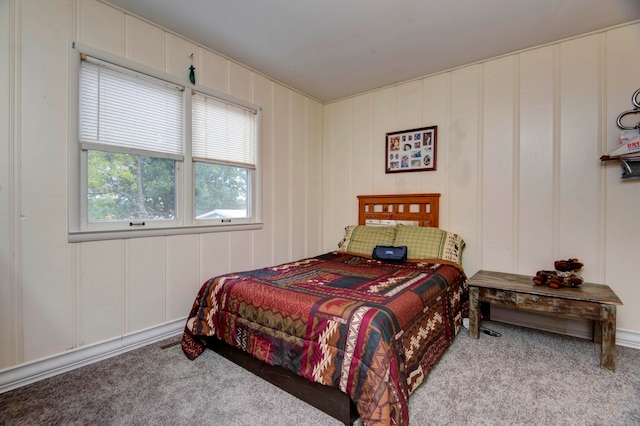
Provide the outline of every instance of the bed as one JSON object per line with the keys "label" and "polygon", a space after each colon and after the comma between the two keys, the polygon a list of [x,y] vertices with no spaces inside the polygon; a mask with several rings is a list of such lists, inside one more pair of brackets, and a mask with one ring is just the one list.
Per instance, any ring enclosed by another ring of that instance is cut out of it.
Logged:
{"label": "bed", "polygon": [[[459,261],[465,243],[459,235],[439,229],[439,194],[360,195],[358,225],[348,225],[336,251],[271,267],[214,277],[204,283],[197,295],[187,321],[182,339],[182,347],[188,358],[194,359],[208,347],[345,423],[350,425],[359,415],[364,425],[385,424],[408,425],[408,397],[422,383],[453,341],[468,310],[468,295],[465,275]],[[392,263],[371,259],[374,245],[407,246],[409,260],[403,263]]]}

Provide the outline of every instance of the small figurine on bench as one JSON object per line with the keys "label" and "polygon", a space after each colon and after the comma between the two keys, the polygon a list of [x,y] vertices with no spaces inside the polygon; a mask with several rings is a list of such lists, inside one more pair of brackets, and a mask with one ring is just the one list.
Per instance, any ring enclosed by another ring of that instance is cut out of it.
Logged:
{"label": "small figurine on bench", "polygon": [[561,287],[579,287],[583,282],[583,278],[575,273],[582,269],[583,265],[577,258],[571,258],[567,260],[559,260],[554,262],[554,266],[555,270],[551,271],[547,270],[539,270],[533,280],[534,285],[547,285],[552,288],[557,289]]}

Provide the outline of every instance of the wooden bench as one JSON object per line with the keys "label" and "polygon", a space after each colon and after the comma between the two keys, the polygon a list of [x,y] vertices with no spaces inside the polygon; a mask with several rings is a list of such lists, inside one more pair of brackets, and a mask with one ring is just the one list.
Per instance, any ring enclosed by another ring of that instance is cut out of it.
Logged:
{"label": "wooden bench", "polygon": [[560,316],[583,318],[593,320],[593,341],[601,344],[601,368],[615,371],[616,363],[615,335],[616,331],[616,307],[622,305],[621,301],[609,286],[584,282],[580,287],[574,288],[563,287],[556,289],[545,286],[537,286],[533,284],[531,276],[519,275],[481,270],[468,280],[470,302],[469,335],[473,338],[479,338],[480,314],[480,306],[481,302],[513,308],[553,314]]}

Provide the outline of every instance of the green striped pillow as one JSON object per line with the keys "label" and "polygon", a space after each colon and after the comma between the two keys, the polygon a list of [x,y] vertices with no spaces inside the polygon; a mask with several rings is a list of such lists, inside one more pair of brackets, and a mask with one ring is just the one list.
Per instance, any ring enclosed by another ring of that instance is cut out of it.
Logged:
{"label": "green striped pillow", "polygon": [[396,227],[384,226],[373,226],[351,225],[345,228],[345,234],[343,239],[338,245],[340,251],[348,252],[370,256],[372,255],[373,250],[376,245],[383,245],[392,246],[394,241],[396,232]]}
{"label": "green striped pillow", "polygon": [[465,243],[459,235],[448,232],[438,228],[426,227],[415,227],[398,224],[395,238],[393,246],[407,246],[408,250],[408,260],[427,259],[440,259],[452,261],[460,264],[462,251],[465,245]]}

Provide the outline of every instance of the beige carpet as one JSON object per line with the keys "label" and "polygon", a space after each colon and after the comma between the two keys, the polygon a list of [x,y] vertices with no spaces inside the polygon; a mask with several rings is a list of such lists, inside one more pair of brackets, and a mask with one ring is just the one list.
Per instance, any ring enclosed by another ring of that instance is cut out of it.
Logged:
{"label": "beige carpet", "polygon": [[[479,340],[470,339],[464,329],[423,385],[415,391],[410,400],[410,424],[418,425],[640,425],[640,350],[617,346],[617,372],[599,369],[600,346],[586,340],[485,321],[484,325],[502,333],[500,338],[482,334]],[[337,425],[341,423],[238,367],[211,351],[207,351],[195,361],[189,361],[182,353],[179,345],[161,348],[180,339],[174,338],[0,395],[0,425],[38,424],[173,425]]]}

